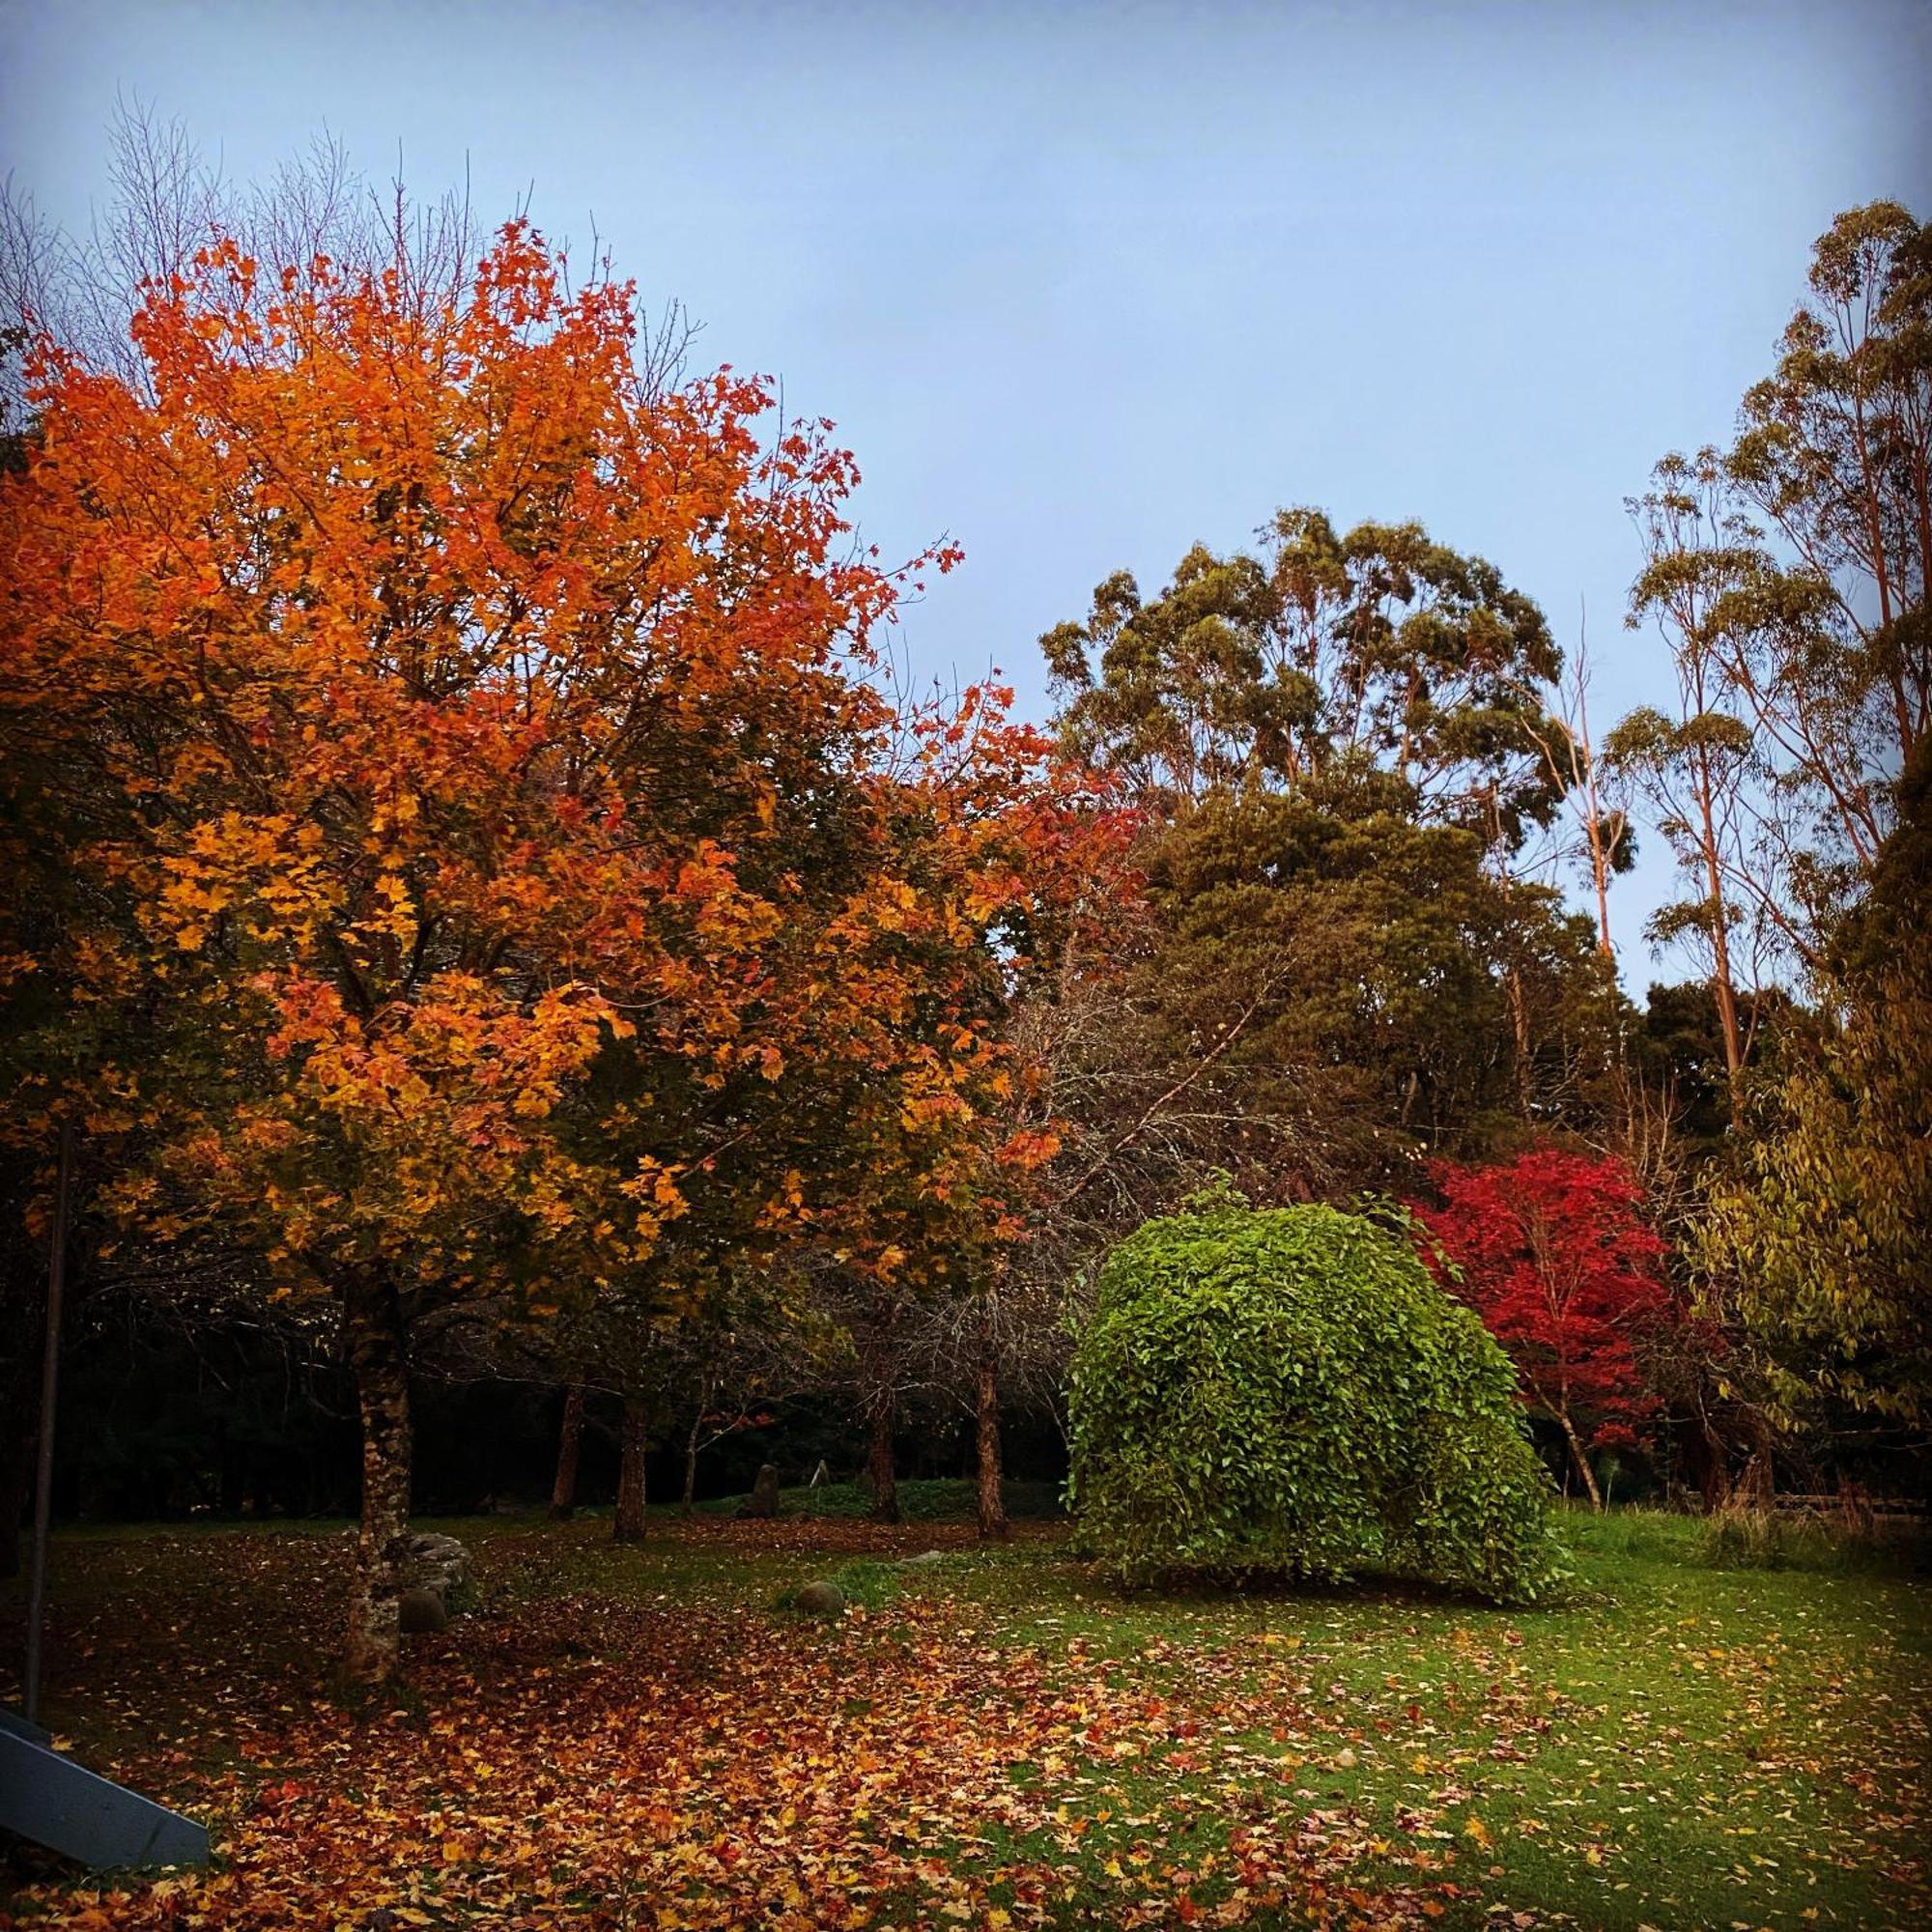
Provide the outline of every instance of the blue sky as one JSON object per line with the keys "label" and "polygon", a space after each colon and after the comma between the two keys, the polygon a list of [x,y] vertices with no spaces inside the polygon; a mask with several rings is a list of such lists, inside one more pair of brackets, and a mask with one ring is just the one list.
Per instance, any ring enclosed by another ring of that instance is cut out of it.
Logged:
{"label": "blue sky", "polygon": [[[1419,517],[1442,539],[1485,554],[1542,603],[1567,644],[1587,603],[1600,724],[1657,687],[1660,647],[1620,626],[1636,546],[1621,505],[1663,450],[1722,437],[1800,291],[1810,242],[1839,208],[1884,195],[1931,204],[1923,76],[1932,71],[1932,7],[1876,0],[1793,6],[1599,4],[992,5],[323,4],[14,0],[0,6],[0,163],[56,218],[80,223],[102,189],[102,132],[120,90],[185,121],[233,176],[253,177],[318,128],[341,135],[363,169],[432,192],[468,172],[481,214],[507,213],[526,189],[541,226],[582,244],[594,226],[652,306],[674,297],[704,326],[695,356],[781,376],[790,408],[834,417],[867,473],[858,507],[867,535],[897,555],[950,531],[969,560],[906,619],[914,665],[969,677],[999,664],[1037,714],[1046,701],[1035,639],[1122,564],[1151,588],[1194,539],[1232,548],[1281,503],[1319,502],[1339,519]],[[1616,904],[1627,979],[1638,992],[1655,969],[1639,926],[1669,882],[1653,853]]]}

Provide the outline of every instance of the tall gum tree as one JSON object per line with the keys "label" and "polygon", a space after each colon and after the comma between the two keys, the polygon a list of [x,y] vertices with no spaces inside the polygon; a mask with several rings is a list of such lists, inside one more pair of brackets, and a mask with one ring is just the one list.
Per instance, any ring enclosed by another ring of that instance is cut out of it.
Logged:
{"label": "tall gum tree", "polygon": [[1657,466],[1651,490],[1629,503],[1644,545],[1646,563],[1633,587],[1628,624],[1658,623],[1670,648],[1678,693],[1672,712],[1646,705],[1628,714],[1611,732],[1605,750],[1610,768],[1649,804],[1689,891],[1653,917],[1649,935],[1659,943],[1691,939],[1707,965],[1721,1035],[1734,1119],[1743,1107],[1745,1071],[1750,1049],[1747,996],[1760,978],[1764,934],[1777,908],[1752,857],[1751,801],[1766,791],[1770,776],[1765,755],[1725,672],[1724,640],[1736,600],[1755,567],[1747,542],[1723,505],[1713,467],[1671,455]]}
{"label": "tall gum tree", "polygon": [[1735,1116],[1741,1119],[1750,1044],[1751,983],[1762,971],[1824,982],[1832,930],[1864,895],[1896,816],[1896,786],[1932,719],[1932,631],[1926,616],[1927,564],[1932,553],[1932,244],[1904,207],[1882,201],[1841,213],[1814,246],[1806,290],[1778,344],[1774,372],[1746,392],[1733,445],[1664,457],[1632,508],[1645,551],[1629,611],[1633,624],[1655,622],[1672,649],[1681,697],[1675,715],[1642,707],[1611,733],[1608,761],[1637,785],[1693,884],[1687,900],[1666,910],[1656,938],[1692,937],[1707,958],[1725,1043]]}
{"label": "tall gum tree", "polygon": [[[1489,562],[1435,542],[1419,525],[1365,523],[1343,532],[1320,510],[1293,507],[1272,518],[1254,552],[1221,556],[1196,545],[1153,595],[1123,572],[1098,585],[1087,616],[1044,635],[1066,745],[1111,776],[1143,816],[1148,925],[1131,940],[1132,1075],[1147,1074],[1147,1096],[1117,1122],[1080,1140],[1179,1151],[1181,1136],[1137,1123],[1141,1109],[1188,1115],[1187,1156],[1234,1171],[1265,1195],[1398,1185],[1421,1150],[1473,1151],[1575,1109],[1579,1085],[1601,1074],[1613,989],[1605,965],[1583,951],[1554,894],[1512,874],[1509,860],[1557,817],[1576,770],[1549,751],[1561,657],[1541,611]],[[1088,1105],[1139,1084],[1106,1067],[1083,1068]]]}

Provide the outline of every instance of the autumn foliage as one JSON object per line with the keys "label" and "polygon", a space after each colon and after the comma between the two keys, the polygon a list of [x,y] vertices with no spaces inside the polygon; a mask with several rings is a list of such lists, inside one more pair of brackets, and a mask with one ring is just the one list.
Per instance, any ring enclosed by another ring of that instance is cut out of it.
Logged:
{"label": "autumn foliage", "polygon": [[1665,1316],[1669,1301],[1659,1266],[1667,1247],[1642,1218],[1643,1192],[1621,1162],[1542,1149],[1487,1169],[1438,1163],[1432,1172],[1442,1205],[1417,1210],[1435,1248],[1432,1258],[1455,1293],[1473,1307],[1517,1365],[1527,1400],[1557,1425],[1591,1500],[1600,1501],[1588,1448],[1632,1442],[1656,1405],[1643,1391],[1636,1350],[1647,1329]]}
{"label": "autumn foliage", "polygon": [[[23,1030],[9,1110],[30,1142],[65,1112],[119,1171],[110,1205],[148,1234],[243,1240],[277,1295],[331,1295],[342,1307],[364,1415],[364,1551],[353,1662],[371,1677],[393,1663],[397,1548],[408,1519],[408,1334],[424,1307],[461,1297],[541,1318],[568,1295],[677,1295],[653,1260],[728,1151],[733,1212],[705,1233],[709,1245],[836,1217],[851,1152],[799,1133],[811,1093],[884,1095],[894,1146],[868,1151],[918,1201],[982,1160],[980,1111],[1003,1082],[985,941],[1050,874],[1068,790],[1048,776],[1042,740],[1006,724],[998,692],[902,717],[878,693],[874,637],[927,556],[895,573],[853,547],[839,506],[857,472],[821,425],[773,422],[767,385],[725,370],[671,389],[639,372],[633,290],[601,277],[573,290],[563,261],[524,224],[509,225],[466,279],[437,283],[408,258],[350,270],[323,259],[270,270],[224,241],[146,298],[133,323],[140,380],[101,372],[47,341],[33,360],[35,435],[0,517],[0,727],[11,856],[62,902],[51,921],[18,899],[3,954]],[[889,1235],[848,1260],[889,1271],[906,1246]]]}

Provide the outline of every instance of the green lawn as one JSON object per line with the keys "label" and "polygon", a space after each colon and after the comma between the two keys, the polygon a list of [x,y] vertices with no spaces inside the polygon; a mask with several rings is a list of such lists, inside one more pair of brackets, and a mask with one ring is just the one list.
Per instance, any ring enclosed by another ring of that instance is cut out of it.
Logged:
{"label": "green lawn", "polygon": [[[208,1815],[223,1854],[212,1875],[99,1891],[16,1853],[19,1921],[169,1927],[290,1923],[501,1926],[1303,1925],[1908,1926],[1932,1921],[1925,1857],[1928,1646],[1925,1586],[1900,1577],[1704,1568],[1690,1522],[1647,1514],[1571,1520],[1580,1584],[1566,1607],[1509,1613],[1401,1590],[1122,1599],[1067,1553],[1058,1525],[1025,1524],[1012,1546],[980,1551],[939,1491],[907,1501],[937,1519],[887,1532],[845,1514],[837,1493],[775,1523],[660,1519],[646,1546],[615,1548],[601,1520],[445,1523],[477,1546],[483,1607],[412,1648],[406,1708],[359,1724],[325,1696],[348,1549],[341,1532],[91,1532],[60,1542],[54,1715],[79,1750]],[[799,1583],[841,1577],[857,1607],[829,1625],[781,1606]]]}

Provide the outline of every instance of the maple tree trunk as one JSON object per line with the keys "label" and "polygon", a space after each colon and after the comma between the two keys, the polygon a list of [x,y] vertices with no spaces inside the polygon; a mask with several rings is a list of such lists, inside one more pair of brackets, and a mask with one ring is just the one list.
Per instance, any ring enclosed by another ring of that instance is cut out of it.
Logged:
{"label": "maple tree trunk", "polygon": [[894,1446],[897,1415],[896,1392],[889,1388],[878,1391],[871,1406],[868,1463],[872,1500],[868,1514],[873,1520],[895,1523],[901,1520],[897,1497]]}
{"label": "maple tree trunk", "polygon": [[701,1406],[695,1417],[686,1442],[682,1490],[680,1503],[681,1514],[689,1515],[694,1512],[696,1484],[704,1409]]}
{"label": "maple tree trunk", "polygon": [[586,1393],[582,1385],[572,1385],[567,1392],[561,1424],[558,1454],[549,1515],[553,1520],[565,1520],[573,1514],[578,1478],[581,1439]]}
{"label": "maple tree trunk", "polygon": [[1557,1409],[1555,1414],[1593,1509],[1596,1513],[1602,1513],[1605,1507],[1602,1495],[1590,1463],[1566,1409]]}
{"label": "maple tree trunk", "polygon": [[977,1496],[979,1532],[982,1539],[1006,1539],[1010,1532],[1003,1501],[1003,1472],[1000,1435],[1000,1406],[996,1361],[989,1316],[983,1320],[976,1389]]}
{"label": "maple tree trunk", "polygon": [[624,1399],[619,1485],[612,1535],[614,1541],[625,1543],[642,1541],[645,1530],[645,1500],[646,1408],[643,1398],[627,1393]]}
{"label": "maple tree trunk", "polygon": [[867,1471],[872,1498],[868,1515],[873,1520],[896,1524],[901,1519],[897,1496],[894,1447],[898,1412],[895,1346],[896,1311],[888,1306],[876,1308],[863,1352],[867,1397],[867,1407],[869,1430]]}
{"label": "maple tree trunk", "polygon": [[399,1662],[401,1573],[410,1521],[412,1437],[406,1338],[399,1297],[389,1282],[364,1280],[353,1283],[344,1302],[350,1359],[355,1380],[362,1434],[360,1521],[345,1670],[352,1683],[376,1687],[394,1676]]}

